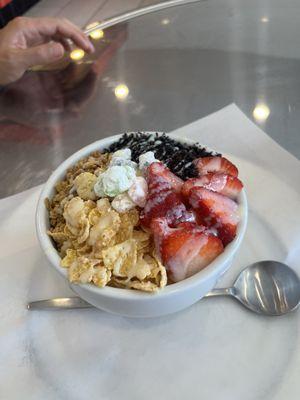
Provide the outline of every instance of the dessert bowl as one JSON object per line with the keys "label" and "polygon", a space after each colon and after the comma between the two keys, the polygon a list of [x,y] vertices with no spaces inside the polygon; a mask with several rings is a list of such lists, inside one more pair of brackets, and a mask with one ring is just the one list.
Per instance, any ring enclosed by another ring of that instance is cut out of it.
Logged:
{"label": "dessert bowl", "polygon": [[[94,306],[102,310],[123,316],[134,317],[155,317],[170,314],[186,308],[199,300],[213,288],[220,277],[229,267],[242,242],[246,229],[248,212],[246,195],[244,189],[240,193],[237,201],[239,208],[240,221],[237,228],[237,234],[233,241],[227,245],[222,253],[206,267],[194,275],[179,282],[170,284],[155,293],[142,292],[135,290],[112,287],[108,286],[101,288],[91,284],[73,284],[68,282],[68,271],[60,265],[61,258],[52,240],[47,233],[49,226],[49,215],[45,203],[45,198],[52,198],[55,193],[55,186],[57,182],[63,179],[68,169],[81,159],[96,151],[102,151],[118,140],[123,135],[116,135],[95,142],[79,150],[59,165],[46,182],[41,192],[36,211],[36,227],[38,240],[43,251],[50,264],[69,284],[72,290],[79,296]],[[194,141],[174,135],[170,135],[174,140],[193,145]]]}

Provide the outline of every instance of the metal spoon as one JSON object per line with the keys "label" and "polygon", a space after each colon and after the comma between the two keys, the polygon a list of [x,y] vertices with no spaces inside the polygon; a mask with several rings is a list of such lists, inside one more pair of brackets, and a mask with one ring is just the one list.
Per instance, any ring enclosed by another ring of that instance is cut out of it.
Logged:
{"label": "metal spoon", "polygon": [[[285,314],[296,309],[300,302],[300,281],[296,273],[289,267],[282,263],[274,261],[260,261],[249,266],[242,271],[231,288],[215,289],[208,293],[205,297],[224,296],[231,296],[238,300],[247,308],[259,314],[277,316]],[[89,308],[94,307],[77,296],[69,298],[60,298],[30,302],[27,306],[29,310],[44,309],[64,309]]]}
{"label": "metal spoon", "polygon": [[261,261],[250,265],[241,272],[231,288],[223,289],[215,289],[208,293],[206,297],[229,295],[241,302],[247,308],[259,314],[274,316],[283,315],[296,309],[300,302],[300,280],[296,273],[289,267],[285,264],[275,261]]}

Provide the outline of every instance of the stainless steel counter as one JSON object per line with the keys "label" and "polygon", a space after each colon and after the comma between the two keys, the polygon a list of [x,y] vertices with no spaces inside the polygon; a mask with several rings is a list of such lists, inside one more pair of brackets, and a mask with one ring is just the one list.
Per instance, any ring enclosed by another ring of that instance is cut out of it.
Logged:
{"label": "stainless steel counter", "polygon": [[[5,197],[44,182],[55,167],[67,157],[82,146],[100,138],[125,131],[146,130],[169,131],[209,114],[234,101],[247,116],[260,126],[285,149],[300,159],[300,50],[298,36],[300,21],[300,3],[292,0],[282,1],[225,1],[207,0],[169,8],[132,19],[128,16],[126,21],[104,29],[104,36],[93,40],[97,48],[96,54],[91,58],[86,56],[78,61],[71,61],[68,55],[55,71],[30,71],[19,81],[6,88],[0,95],[0,196]],[[226,140],[226,126],[220,133],[220,140]]]}

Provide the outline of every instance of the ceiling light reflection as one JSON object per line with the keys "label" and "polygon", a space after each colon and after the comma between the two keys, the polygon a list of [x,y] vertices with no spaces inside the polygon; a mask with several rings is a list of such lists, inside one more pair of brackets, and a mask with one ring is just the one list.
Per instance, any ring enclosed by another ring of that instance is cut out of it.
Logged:
{"label": "ceiling light reflection", "polygon": [[171,21],[167,18],[163,19],[161,21],[162,26],[163,25],[168,25],[170,22]]}
{"label": "ceiling light reflection", "polygon": [[74,49],[70,54],[70,58],[75,61],[81,60],[84,56],[85,54],[84,50],[77,48],[79,49]]}
{"label": "ceiling light reflection", "polygon": [[269,22],[269,18],[267,17],[262,17],[261,20],[261,22],[265,23]]}
{"label": "ceiling light reflection", "polygon": [[100,29],[97,29],[95,30],[88,35],[95,40],[96,40],[100,39],[104,37],[104,31]]}
{"label": "ceiling light reflection", "polygon": [[118,100],[125,100],[128,96],[129,92],[129,88],[124,84],[120,84],[116,86],[114,91],[115,95]]}
{"label": "ceiling light reflection", "polygon": [[264,121],[269,117],[270,111],[269,107],[265,104],[261,103],[256,105],[253,111],[253,117],[258,121]]}
{"label": "ceiling light reflection", "polygon": [[[89,36],[95,40],[96,40],[100,39],[104,37],[104,31],[101,29],[96,29],[88,34]],[[88,30],[97,27],[100,23],[98,20],[87,25],[86,28]]]}

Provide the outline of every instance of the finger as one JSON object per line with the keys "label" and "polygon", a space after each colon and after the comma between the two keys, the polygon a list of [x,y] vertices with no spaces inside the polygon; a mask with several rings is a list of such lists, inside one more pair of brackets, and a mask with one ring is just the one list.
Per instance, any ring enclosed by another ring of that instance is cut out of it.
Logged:
{"label": "finger", "polygon": [[29,48],[21,51],[21,55],[24,68],[24,70],[35,65],[39,65],[50,64],[57,61],[63,57],[64,53],[64,48],[61,43],[53,42],[49,42],[51,43],[44,44],[34,47]]}
{"label": "finger", "polygon": [[54,36],[53,39],[56,42],[58,42],[62,44],[66,52],[70,52],[72,49],[72,47],[68,39],[66,39],[62,37]]}
{"label": "finger", "polygon": [[40,34],[38,39],[37,37],[34,41],[32,40],[29,44],[28,42],[29,47],[37,46],[43,44],[48,43],[52,41],[57,42],[62,44],[66,52],[70,52],[72,49],[72,48],[70,40],[63,37],[57,34],[53,36],[46,36],[48,35],[40,36]]}
{"label": "finger", "polygon": [[23,44],[24,38],[26,41],[27,47],[31,47],[36,46],[49,42],[51,39],[51,34],[47,35],[47,34],[40,35],[39,30],[38,31],[37,26],[44,22],[44,18],[37,19],[37,18],[20,17],[16,17],[6,25],[8,26],[2,31],[7,33],[5,39],[6,42],[13,41],[12,45],[20,40]]}
{"label": "finger", "polygon": [[74,43],[76,45],[88,52],[94,51],[94,48],[88,37],[77,27],[69,21],[65,19],[47,18],[41,18],[36,20],[37,24],[37,28],[40,35],[44,35],[53,37],[54,36],[59,36],[63,38],[67,38],[71,39]]}
{"label": "finger", "polygon": [[88,36],[87,36],[78,28],[74,25],[68,21],[65,22],[67,23],[62,23],[58,28],[58,34],[62,36],[63,37],[67,37],[72,40],[74,44],[88,52],[91,53],[95,51],[94,47],[90,40]]}

